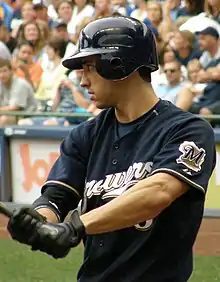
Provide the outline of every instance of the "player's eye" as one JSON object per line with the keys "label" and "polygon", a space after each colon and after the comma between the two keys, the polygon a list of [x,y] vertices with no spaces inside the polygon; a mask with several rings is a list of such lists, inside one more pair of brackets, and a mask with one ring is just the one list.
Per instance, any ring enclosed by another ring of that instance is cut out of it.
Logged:
{"label": "player's eye", "polygon": [[88,70],[90,72],[96,71],[96,68],[94,64],[87,64]]}

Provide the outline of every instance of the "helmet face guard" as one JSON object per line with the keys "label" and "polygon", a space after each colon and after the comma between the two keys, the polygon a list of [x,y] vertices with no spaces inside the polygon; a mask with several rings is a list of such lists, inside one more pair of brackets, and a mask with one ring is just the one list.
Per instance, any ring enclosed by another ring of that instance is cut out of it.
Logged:
{"label": "helmet face guard", "polygon": [[63,65],[67,68],[72,70],[77,69],[82,69],[86,58],[92,56],[98,55],[96,58],[96,69],[100,76],[109,80],[120,80],[124,79],[142,67],[146,67],[150,73],[158,69],[158,61],[157,57],[156,46],[152,32],[148,29],[146,25],[134,19],[125,17],[110,17],[97,20],[89,24],[81,31],[79,41],[79,47],[77,52],[69,58],[68,58],[63,61]]}

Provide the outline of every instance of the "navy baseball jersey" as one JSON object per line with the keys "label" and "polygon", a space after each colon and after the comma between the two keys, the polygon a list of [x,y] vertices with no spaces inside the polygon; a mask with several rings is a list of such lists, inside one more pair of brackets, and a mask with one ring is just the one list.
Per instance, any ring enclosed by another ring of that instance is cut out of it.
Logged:
{"label": "navy baseball jersey", "polygon": [[60,156],[54,165],[43,188],[42,193],[52,186],[58,187],[63,191],[70,191],[80,199],[82,213],[85,213],[114,199],[141,180],[159,172],[168,173],[189,184],[190,188],[188,192],[175,201],[155,218],[118,231],[103,234],[87,236],[85,242],[84,261],[78,273],[78,282],[85,282],[186,282],[192,273],[192,247],[202,220],[205,196],[209,180],[215,165],[216,156],[214,134],[210,125],[204,120],[187,112],[182,111],[169,102],[161,100],[151,110],[130,124],[120,124],[116,119],[114,109],[103,110],[99,116],[72,129],[67,138],[62,142]]}

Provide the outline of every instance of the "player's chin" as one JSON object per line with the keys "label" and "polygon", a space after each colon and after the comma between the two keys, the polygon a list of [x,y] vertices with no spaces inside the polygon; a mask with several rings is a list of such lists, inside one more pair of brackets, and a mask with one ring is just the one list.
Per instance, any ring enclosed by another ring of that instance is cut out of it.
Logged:
{"label": "player's chin", "polygon": [[112,106],[107,104],[109,103],[105,103],[100,101],[96,101],[95,104],[95,105],[97,108],[103,110],[101,109],[105,109],[110,107]]}

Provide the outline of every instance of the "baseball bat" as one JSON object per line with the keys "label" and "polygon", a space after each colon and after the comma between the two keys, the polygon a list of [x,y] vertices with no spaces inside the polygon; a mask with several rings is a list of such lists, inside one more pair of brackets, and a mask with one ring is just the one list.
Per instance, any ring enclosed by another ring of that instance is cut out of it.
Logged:
{"label": "baseball bat", "polygon": [[12,214],[11,210],[8,209],[4,203],[0,202],[0,214],[2,214],[9,218],[13,215]]}

